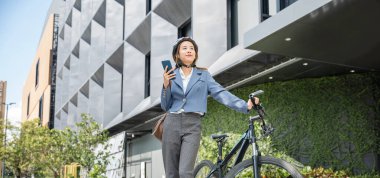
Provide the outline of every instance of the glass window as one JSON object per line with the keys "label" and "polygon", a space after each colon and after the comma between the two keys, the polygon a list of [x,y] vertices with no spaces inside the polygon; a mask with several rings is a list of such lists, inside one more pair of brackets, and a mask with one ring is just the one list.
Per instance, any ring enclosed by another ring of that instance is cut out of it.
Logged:
{"label": "glass window", "polygon": [[38,115],[40,119],[40,124],[42,124],[43,110],[43,95],[42,95],[39,101],[39,114]]}
{"label": "glass window", "polygon": [[272,16],[269,15],[269,0],[261,0],[261,21],[264,21]]}
{"label": "glass window", "polygon": [[146,14],[148,14],[151,10],[151,5],[152,1],[150,0],[146,0]]}
{"label": "glass window", "polygon": [[178,29],[178,38],[185,37],[192,37],[192,33],[191,18],[190,19],[181,25]]}
{"label": "glass window", "polygon": [[30,93],[27,98],[27,117],[29,115],[30,101]]}
{"label": "glass window", "polygon": [[238,28],[238,10],[237,1],[239,0],[228,0],[227,3],[227,49],[230,49],[237,45],[238,45],[239,41]]}
{"label": "glass window", "polygon": [[144,94],[145,98],[149,97],[150,95],[150,61],[151,63],[150,55],[150,51],[145,57],[145,90]]}
{"label": "glass window", "polygon": [[282,10],[289,6],[290,5],[297,1],[298,0],[280,0],[280,10]]}
{"label": "glass window", "polygon": [[39,81],[39,59],[38,59],[35,69],[35,85],[37,88]]}

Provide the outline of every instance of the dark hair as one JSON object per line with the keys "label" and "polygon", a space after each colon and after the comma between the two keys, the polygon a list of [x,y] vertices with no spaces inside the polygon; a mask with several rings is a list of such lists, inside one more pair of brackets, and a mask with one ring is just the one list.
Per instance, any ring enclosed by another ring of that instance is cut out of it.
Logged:
{"label": "dark hair", "polygon": [[182,64],[182,63],[179,58],[178,53],[180,44],[185,41],[191,42],[193,44],[194,48],[196,55],[195,53],[195,58],[192,64],[190,65],[195,66],[195,64],[198,58],[198,47],[195,41],[189,37],[184,37],[177,39],[177,40],[173,47],[172,54],[173,59],[176,64],[176,65],[181,64]]}

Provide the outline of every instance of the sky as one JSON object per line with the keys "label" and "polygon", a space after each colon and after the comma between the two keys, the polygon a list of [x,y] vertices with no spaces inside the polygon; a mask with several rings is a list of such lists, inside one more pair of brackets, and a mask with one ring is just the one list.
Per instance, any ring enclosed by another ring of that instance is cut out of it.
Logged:
{"label": "sky", "polygon": [[31,67],[32,62],[36,54],[37,49],[41,34],[44,28],[45,20],[52,0],[0,0],[0,22],[1,26],[0,31],[0,80],[7,81],[7,96],[6,103],[15,102],[16,105],[9,106],[9,112],[8,117],[12,124],[18,125],[21,121],[22,94],[23,86]]}

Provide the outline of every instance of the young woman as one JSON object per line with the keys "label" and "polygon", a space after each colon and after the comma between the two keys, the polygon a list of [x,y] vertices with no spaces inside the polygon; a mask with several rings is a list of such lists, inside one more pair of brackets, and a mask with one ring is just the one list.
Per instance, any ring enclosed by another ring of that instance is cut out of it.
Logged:
{"label": "young woman", "polygon": [[[237,111],[247,114],[254,104],[249,100],[246,102],[232,94],[215,81],[209,72],[205,69],[196,67],[196,63],[198,58],[198,47],[194,40],[188,37],[179,38],[173,48],[172,56],[176,64],[176,67],[168,71],[166,67],[163,77],[164,79],[161,97],[161,106],[168,114],[164,124],[164,130],[162,140],[162,149],[166,178],[193,178],[192,174],[200,142],[201,134],[201,123],[200,118],[207,112],[207,96],[210,95],[219,102]],[[255,103],[258,104],[259,100],[255,97]]]}

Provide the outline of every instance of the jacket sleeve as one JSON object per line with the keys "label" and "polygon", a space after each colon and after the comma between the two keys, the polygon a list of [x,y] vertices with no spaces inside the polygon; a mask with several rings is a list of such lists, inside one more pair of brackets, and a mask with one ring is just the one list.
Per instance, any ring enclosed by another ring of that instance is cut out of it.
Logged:
{"label": "jacket sleeve", "polygon": [[161,98],[161,107],[164,111],[168,111],[169,110],[171,105],[172,105],[171,90],[171,86],[170,86],[165,89],[166,88],[162,87]]}
{"label": "jacket sleeve", "polygon": [[245,113],[246,114],[249,112],[247,108],[248,108],[246,101],[243,100],[237,97],[228,91],[218,83],[217,83],[208,71],[205,71],[206,75],[207,75],[208,93],[216,100],[222,104],[226,106],[239,112]]}

